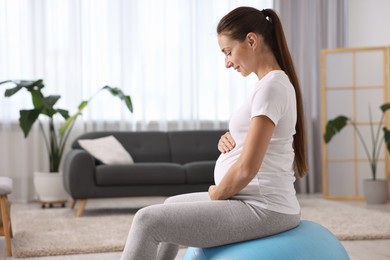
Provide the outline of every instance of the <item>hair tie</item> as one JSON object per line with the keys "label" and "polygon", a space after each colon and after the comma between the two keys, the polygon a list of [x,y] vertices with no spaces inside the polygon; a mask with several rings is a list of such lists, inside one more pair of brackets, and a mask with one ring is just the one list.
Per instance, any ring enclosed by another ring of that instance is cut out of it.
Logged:
{"label": "hair tie", "polygon": [[268,13],[267,15],[268,10],[266,9],[265,9],[261,10],[261,11],[264,16],[266,20],[272,24],[271,18],[270,18]]}

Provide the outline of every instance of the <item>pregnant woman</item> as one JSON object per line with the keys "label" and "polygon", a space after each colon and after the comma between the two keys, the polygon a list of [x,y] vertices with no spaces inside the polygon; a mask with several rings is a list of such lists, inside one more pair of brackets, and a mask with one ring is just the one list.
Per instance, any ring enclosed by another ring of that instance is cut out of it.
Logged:
{"label": "pregnant woman", "polygon": [[197,247],[211,247],[269,236],[296,227],[300,222],[300,208],[294,187],[295,176],[303,177],[306,173],[305,142],[303,108],[299,84],[285,38],[281,23],[276,13],[272,9],[259,10],[248,7],[239,7],[223,17],[217,26],[218,42],[222,52],[225,56],[225,67],[234,69],[245,77],[252,73],[256,74],[259,80],[250,96],[232,116],[229,125],[229,131],[220,138],[218,148],[221,154],[216,163],[215,172],[215,185],[209,187],[208,192],[187,194],[171,197],[163,204],[146,207],[138,211],[134,218],[122,256],[122,260],[130,260],[175,259],[179,245]]}

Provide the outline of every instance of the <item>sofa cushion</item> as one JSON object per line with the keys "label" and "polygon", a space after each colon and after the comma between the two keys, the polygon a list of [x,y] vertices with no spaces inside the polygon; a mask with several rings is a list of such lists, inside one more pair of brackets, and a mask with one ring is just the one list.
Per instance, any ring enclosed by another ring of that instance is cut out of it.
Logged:
{"label": "sofa cushion", "polygon": [[150,185],[157,184],[161,185],[168,184],[185,184],[185,171],[184,167],[178,164],[168,163],[136,163],[131,165],[101,165],[96,167],[96,179],[97,185],[103,186],[120,185]]}
{"label": "sofa cushion", "polygon": [[72,147],[77,149],[81,148],[77,141],[79,139],[92,139],[112,135],[117,139],[133,158],[134,162],[171,162],[171,153],[169,144],[168,140],[168,136],[166,132],[150,131],[131,132],[117,131],[105,131],[103,132],[92,132],[86,133],[80,136],[73,142]]}
{"label": "sofa cushion", "polygon": [[84,149],[94,157],[99,160],[103,163],[108,165],[113,164],[130,164],[134,163],[133,159],[131,156],[124,148],[121,144],[114,136],[110,135],[105,137],[92,139],[79,139],[78,141],[81,147]]}
{"label": "sofa cushion", "polygon": [[217,148],[218,142],[222,134],[226,133],[226,130],[215,130],[211,131],[205,130],[195,130],[193,131],[174,131],[168,132],[169,141],[171,149],[172,157],[172,162],[177,163],[183,164],[191,162],[214,160],[215,162],[220,154]]}
{"label": "sofa cushion", "polygon": [[215,161],[201,161],[199,162],[194,162],[188,163],[184,165],[186,170],[186,183],[189,184],[213,183],[214,183],[214,175]]}

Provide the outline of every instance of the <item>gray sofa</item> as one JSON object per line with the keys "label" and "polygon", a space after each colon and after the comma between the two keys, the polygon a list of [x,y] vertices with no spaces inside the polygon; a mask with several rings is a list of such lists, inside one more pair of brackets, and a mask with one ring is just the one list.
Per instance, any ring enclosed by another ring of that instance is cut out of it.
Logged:
{"label": "gray sofa", "polygon": [[[72,143],[72,148],[65,157],[63,169],[64,187],[73,200],[71,207],[73,208],[78,199],[80,201],[77,216],[82,216],[87,200],[93,198],[104,198],[138,196],[169,196],[192,192],[207,191],[208,187],[214,183],[213,173],[216,159],[219,155],[217,144],[220,137],[227,130],[196,130],[192,131],[144,132],[92,132],[81,135]],[[127,165],[104,165],[80,147],[78,139],[94,139],[109,135],[113,135],[131,155],[135,163]]]}

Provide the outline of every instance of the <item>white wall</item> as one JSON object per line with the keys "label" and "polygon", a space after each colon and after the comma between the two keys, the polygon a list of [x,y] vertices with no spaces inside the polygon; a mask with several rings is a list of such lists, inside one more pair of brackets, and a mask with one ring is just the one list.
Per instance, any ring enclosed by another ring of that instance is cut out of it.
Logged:
{"label": "white wall", "polygon": [[380,46],[390,46],[390,0],[349,0],[348,35],[348,40],[347,47],[357,47]]}

